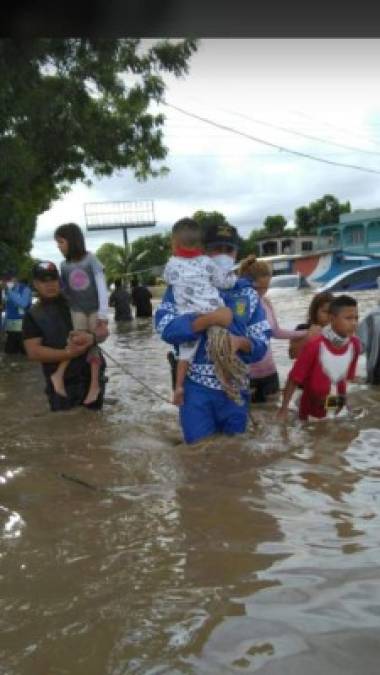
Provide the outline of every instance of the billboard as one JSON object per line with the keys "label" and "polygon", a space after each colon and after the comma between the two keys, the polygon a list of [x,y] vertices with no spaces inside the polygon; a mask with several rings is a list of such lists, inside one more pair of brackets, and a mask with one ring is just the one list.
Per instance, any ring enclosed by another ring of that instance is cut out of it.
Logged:
{"label": "billboard", "polygon": [[151,227],[156,224],[154,210],[153,201],[115,201],[111,202],[93,202],[84,204],[85,221],[87,231],[92,231],[113,229],[138,228]]}

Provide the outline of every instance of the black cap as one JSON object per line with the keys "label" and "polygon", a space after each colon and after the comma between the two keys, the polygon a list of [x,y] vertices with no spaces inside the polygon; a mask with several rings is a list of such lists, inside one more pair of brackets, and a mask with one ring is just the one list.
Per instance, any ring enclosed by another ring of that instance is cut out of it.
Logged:
{"label": "black cap", "polygon": [[211,224],[207,225],[204,231],[204,243],[206,247],[208,246],[224,244],[229,245],[234,248],[238,248],[239,240],[236,228],[226,223],[221,223],[217,224]]}
{"label": "black cap", "polygon": [[59,275],[58,270],[56,266],[53,262],[49,261],[41,261],[34,265],[32,272],[32,278],[41,281],[55,280],[59,279]]}

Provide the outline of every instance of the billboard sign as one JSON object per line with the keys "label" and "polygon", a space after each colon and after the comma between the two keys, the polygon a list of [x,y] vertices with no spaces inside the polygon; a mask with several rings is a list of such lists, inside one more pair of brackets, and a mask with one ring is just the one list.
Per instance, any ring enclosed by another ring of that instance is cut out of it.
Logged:
{"label": "billboard sign", "polygon": [[87,231],[107,230],[116,229],[153,227],[156,224],[154,212],[153,201],[115,201],[113,202],[94,202],[84,204],[85,221]]}

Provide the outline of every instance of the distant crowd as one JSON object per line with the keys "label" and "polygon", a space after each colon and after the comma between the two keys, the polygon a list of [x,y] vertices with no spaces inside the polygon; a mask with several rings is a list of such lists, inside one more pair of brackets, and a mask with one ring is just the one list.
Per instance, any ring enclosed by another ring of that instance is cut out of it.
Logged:
{"label": "distant crowd", "polygon": [[[290,330],[280,327],[274,307],[267,294],[271,279],[271,269],[268,264],[252,255],[237,263],[239,237],[235,228],[227,224],[210,224],[203,230],[192,218],[183,218],[172,227],[172,254],[163,272],[167,288],[154,314],[154,325],[161,338],[173,348],[168,352],[173,388],[173,403],[179,408],[179,419],[185,441],[192,444],[216,433],[231,435],[243,433],[247,427],[249,407],[279,399],[280,381],[271,346],[271,339],[289,340],[289,357],[293,362],[283,389],[277,416],[278,422],[286,422],[291,399],[298,392],[298,416],[302,420],[336,417],[349,408],[346,382],[354,380],[359,354],[365,351],[368,384],[380,384],[380,306],[359,321],[356,299],[348,295],[314,294],[306,321]],[[0,288],[0,301],[3,317],[4,351],[8,354],[25,353],[29,359],[41,363],[46,382],[46,393],[52,411],[66,410],[79,405],[98,411],[103,406],[106,383],[106,364],[101,345],[109,336],[108,307],[114,307],[116,322],[130,322],[133,317],[131,305],[135,308],[135,317],[152,317],[151,292],[134,277],[129,290],[119,278],[109,296],[102,266],[96,256],[87,251],[81,228],[73,222],[57,227],[54,238],[63,257],[60,272],[52,261],[41,261],[33,267],[32,282],[39,299],[34,303],[31,286],[13,270],[2,277]]]}

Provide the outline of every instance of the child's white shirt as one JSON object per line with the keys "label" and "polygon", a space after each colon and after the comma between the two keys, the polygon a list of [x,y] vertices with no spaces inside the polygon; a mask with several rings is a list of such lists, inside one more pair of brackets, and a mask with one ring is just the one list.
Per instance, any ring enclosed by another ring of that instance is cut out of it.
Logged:
{"label": "child's white shirt", "polygon": [[232,288],[236,282],[236,276],[233,272],[222,269],[207,255],[200,255],[190,258],[175,256],[171,256],[164,270],[164,279],[167,284],[172,286],[175,303],[180,314],[194,312],[207,313],[225,305],[217,289],[225,289]]}

